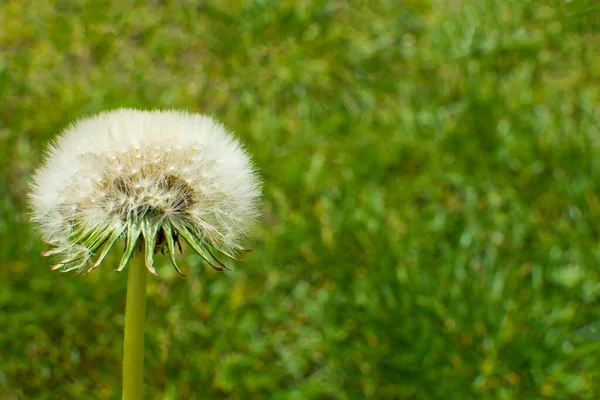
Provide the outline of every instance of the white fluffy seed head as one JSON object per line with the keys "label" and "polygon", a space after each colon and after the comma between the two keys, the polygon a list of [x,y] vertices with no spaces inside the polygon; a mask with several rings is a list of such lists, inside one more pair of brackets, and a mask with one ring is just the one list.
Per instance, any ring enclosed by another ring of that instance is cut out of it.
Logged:
{"label": "white fluffy seed head", "polygon": [[[174,264],[172,242],[177,243],[181,236],[197,251],[206,250],[202,255],[212,266],[221,267],[222,263],[212,256],[214,250],[230,256],[242,250],[238,243],[256,217],[261,185],[249,156],[239,143],[219,124],[209,117],[180,111],[146,111],[119,109],[78,121],[67,128],[48,149],[44,163],[35,173],[30,198],[32,217],[45,241],[54,248],[46,253],[60,256],[62,261],[56,267],[65,270],[80,270],[97,266],[105,254],[93,264],[95,253],[104,246],[109,248],[120,237],[124,237],[132,247],[141,235],[146,242],[147,267],[153,271],[148,251],[157,252],[167,246]],[[128,262],[123,258],[121,268]]]}

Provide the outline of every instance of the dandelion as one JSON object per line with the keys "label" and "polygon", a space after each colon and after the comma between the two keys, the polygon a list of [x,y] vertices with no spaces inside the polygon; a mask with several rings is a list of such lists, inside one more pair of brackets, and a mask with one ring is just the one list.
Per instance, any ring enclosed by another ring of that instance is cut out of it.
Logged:
{"label": "dandelion", "polygon": [[129,268],[126,310],[123,371],[123,399],[142,399],[146,269],[155,275],[154,257],[158,252],[167,253],[175,269],[183,275],[174,257],[183,240],[214,269],[223,270],[222,255],[241,262],[237,254],[247,251],[238,244],[257,215],[257,204],[260,194],[260,183],[249,156],[239,143],[218,123],[206,116],[176,111],[144,111],[120,109],[79,121],[67,128],[48,149],[44,162],[34,175],[30,199],[32,220],[51,249],[41,254],[59,259],[51,270],[90,272],[100,265],[117,242],[124,240],[124,250],[116,271],[123,271],[138,248],[141,263],[133,263]]}
{"label": "dandelion", "polygon": [[143,111],[120,109],[76,122],[61,135],[49,149],[45,162],[35,174],[30,201],[33,211],[33,219],[51,249],[42,254],[59,258],[52,270],[90,272],[101,264],[115,243],[122,237],[126,243],[117,271],[123,270],[137,248],[144,247],[146,268],[155,275],[154,254],[166,251],[175,269],[183,275],[176,262],[175,255],[183,240],[211,266],[219,271],[225,268],[218,255],[240,261],[237,254],[245,251],[238,243],[255,217],[260,188],[256,174],[248,156],[238,142],[228,134],[224,128],[209,117],[177,111]]}

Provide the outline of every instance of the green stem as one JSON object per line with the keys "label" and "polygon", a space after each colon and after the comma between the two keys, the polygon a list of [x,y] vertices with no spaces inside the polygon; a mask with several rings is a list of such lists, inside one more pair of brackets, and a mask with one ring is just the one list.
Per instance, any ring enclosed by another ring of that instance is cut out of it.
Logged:
{"label": "green stem", "polygon": [[143,397],[143,372],[144,350],[144,330],[145,308],[146,284],[147,272],[145,267],[144,258],[141,251],[129,265],[126,304],[124,342],[123,375],[123,400],[141,400]]}

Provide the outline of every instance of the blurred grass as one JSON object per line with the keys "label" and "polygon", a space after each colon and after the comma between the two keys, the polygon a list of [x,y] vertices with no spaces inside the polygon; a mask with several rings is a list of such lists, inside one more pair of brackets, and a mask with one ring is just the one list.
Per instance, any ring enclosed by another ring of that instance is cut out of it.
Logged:
{"label": "blurred grass", "polygon": [[600,344],[577,340],[571,332],[599,317],[600,283],[600,142],[600,8],[593,0],[551,1],[424,0],[245,2],[9,0],[0,3],[0,256],[0,397],[4,399],[119,399],[125,277],[103,267],[87,277],[50,273],[39,252],[44,247],[28,225],[25,202],[28,180],[47,143],[61,128],[78,117],[113,107],[182,108],[214,115],[238,134],[255,157],[265,182],[264,219],[246,243],[256,251],[232,273],[216,274],[191,255],[187,260],[188,279],[180,279],[165,262],[149,286],[146,373],[147,399],[566,399],[598,399],[600,391]]}

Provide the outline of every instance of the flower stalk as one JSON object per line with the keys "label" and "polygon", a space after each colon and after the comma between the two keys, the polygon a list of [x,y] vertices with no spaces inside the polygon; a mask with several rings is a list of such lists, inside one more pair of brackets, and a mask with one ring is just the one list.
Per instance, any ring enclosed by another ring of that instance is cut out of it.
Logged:
{"label": "flower stalk", "polygon": [[143,397],[143,373],[144,351],[144,333],[146,286],[147,276],[144,258],[141,252],[135,256],[134,262],[130,263],[129,268],[126,301],[124,341],[123,378],[123,400],[141,400]]}

